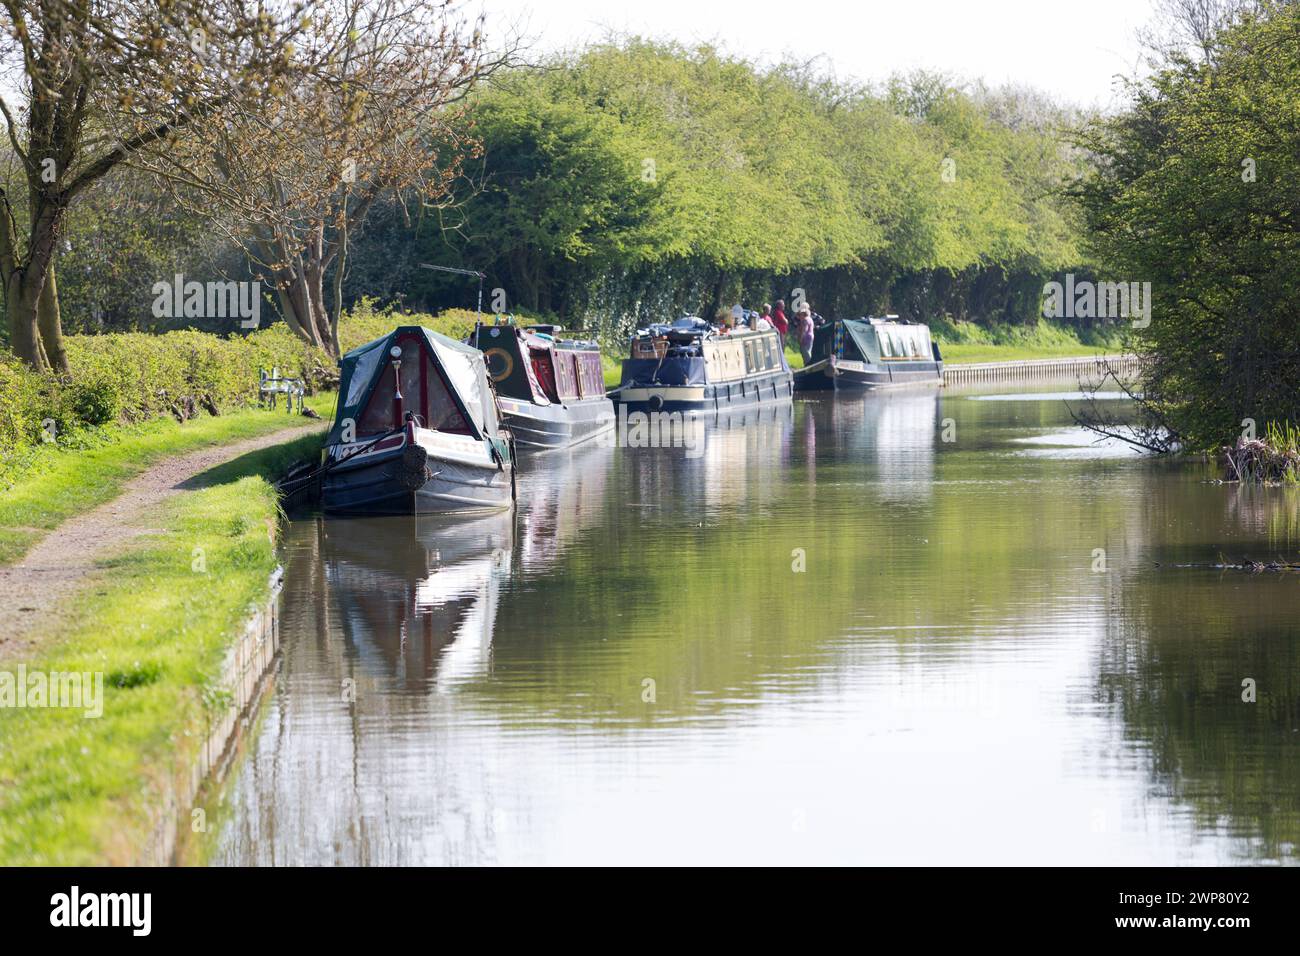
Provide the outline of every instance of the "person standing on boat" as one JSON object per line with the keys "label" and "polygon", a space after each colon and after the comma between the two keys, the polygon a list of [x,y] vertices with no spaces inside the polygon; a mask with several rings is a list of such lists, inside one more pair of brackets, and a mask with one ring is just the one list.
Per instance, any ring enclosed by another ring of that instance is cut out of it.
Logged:
{"label": "person standing on boat", "polygon": [[795,326],[799,348],[806,366],[811,360],[811,353],[814,337],[814,326],[811,309],[806,301],[799,305],[795,322]]}
{"label": "person standing on boat", "polygon": [[[784,300],[777,300],[775,308],[771,313],[770,321],[780,334],[783,348],[789,331],[789,322],[785,313],[785,305]],[[769,307],[765,304],[763,308],[766,315]]]}

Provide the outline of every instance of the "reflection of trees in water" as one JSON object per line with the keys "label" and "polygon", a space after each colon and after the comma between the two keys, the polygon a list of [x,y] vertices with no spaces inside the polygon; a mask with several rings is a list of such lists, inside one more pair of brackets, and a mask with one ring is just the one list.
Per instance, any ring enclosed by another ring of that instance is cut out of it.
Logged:
{"label": "reflection of trees in water", "polygon": [[[1256,575],[1168,566],[1170,553],[1182,562],[1215,560],[1216,541],[1233,540],[1233,548],[1260,548],[1270,543],[1277,521],[1294,520],[1277,513],[1294,505],[1285,495],[1245,502],[1231,489],[1211,488],[1212,496],[1202,500],[1203,486],[1146,511],[1154,537],[1162,541],[1161,568],[1154,568],[1149,553],[1118,589],[1119,612],[1112,615],[1099,661],[1098,698],[1119,708],[1127,737],[1150,748],[1152,778],[1174,798],[1189,807],[1201,828],[1224,828],[1257,844],[1240,850],[1245,858],[1295,859],[1300,838],[1300,632],[1294,618],[1300,603],[1300,579],[1289,575]],[[1243,679],[1256,681],[1256,703],[1242,702]],[[1243,526],[1254,536],[1232,538],[1226,530]],[[1217,497],[1225,491],[1229,498],[1221,510]],[[1223,532],[1214,518],[1222,514]]]}
{"label": "reflection of trees in water", "polygon": [[[1225,494],[1225,512],[1233,523],[1266,539],[1269,547],[1292,558],[1300,544],[1300,487],[1291,486],[1275,487],[1262,487],[1246,484],[1228,489]],[[1258,560],[1266,560],[1276,555],[1271,553],[1251,555]]]}
{"label": "reflection of trees in water", "polygon": [[[1100,578],[1086,571],[1092,547],[1106,546],[1117,562],[1138,547],[1137,494],[1086,494],[1092,473],[1123,472],[1123,463],[1027,462],[1009,475],[1004,464],[939,450],[939,398],[931,391],[801,401],[787,414],[737,433],[710,435],[706,454],[690,460],[682,450],[620,449],[608,473],[606,512],[546,574],[543,586],[512,586],[494,638],[493,677],[497,684],[513,675],[510,720],[560,719],[626,721],[630,727],[669,717],[738,714],[775,679],[785,692],[831,680],[845,656],[892,640],[902,650],[940,635],[947,651],[926,660],[959,673],[988,630],[1034,629],[1095,594]],[[660,681],[658,702],[648,709],[640,697],[644,678]],[[1076,487],[1042,479],[1085,470]],[[791,570],[796,548],[807,556],[803,574]],[[860,643],[849,637],[864,627],[874,636]],[[1050,424],[1069,420],[1061,405]]]}

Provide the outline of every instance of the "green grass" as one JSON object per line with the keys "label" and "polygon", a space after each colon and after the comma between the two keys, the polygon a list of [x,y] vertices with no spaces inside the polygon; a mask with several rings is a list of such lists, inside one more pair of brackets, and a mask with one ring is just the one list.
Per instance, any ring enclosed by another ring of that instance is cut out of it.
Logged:
{"label": "green grass", "polygon": [[981,326],[970,323],[953,323],[946,320],[936,320],[930,323],[933,336],[940,346],[945,363],[970,363],[1077,357],[1121,352],[1123,348],[1121,329],[1108,329],[1080,330],[1043,321],[1031,326]]}
{"label": "green grass", "polygon": [[277,561],[273,543],[280,508],[271,482],[292,460],[314,457],[321,436],[313,434],[242,457],[203,474],[192,489],[156,507],[147,517],[149,532],[106,561],[79,595],[59,634],[38,659],[26,661],[28,669],[104,673],[103,716],[90,719],[71,709],[0,709],[0,864],[77,865],[131,862],[148,844],[148,826],[164,781],[186,773],[207,730],[207,709],[222,705],[226,695],[213,684],[228,645],[249,611],[268,597],[268,578]]}
{"label": "green grass", "polygon": [[607,390],[617,387],[621,381],[622,355],[611,355],[607,349],[602,349],[601,357],[604,383]]}
{"label": "green grass", "polygon": [[[43,536],[69,518],[115,498],[130,479],[167,457],[256,437],[299,424],[307,424],[307,420],[284,412],[246,409],[215,417],[205,415],[180,425],[173,419],[156,419],[136,426],[109,426],[79,435],[75,446],[44,445],[23,466],[10,472],[0,495],[0,567],[15,562]],[[326,418],[332,414],[335,396],[327,394],[308,399],[307,405]]]}
{"label": "green grass", "polygon": [[1039,359],[1079,357],[1115,353],[1117,349],[1083,344],[1053,348],[1038,348],[1026,346],[1009,346],[966,344],[944,345],[940,343],[945,364],[1000,362]]}

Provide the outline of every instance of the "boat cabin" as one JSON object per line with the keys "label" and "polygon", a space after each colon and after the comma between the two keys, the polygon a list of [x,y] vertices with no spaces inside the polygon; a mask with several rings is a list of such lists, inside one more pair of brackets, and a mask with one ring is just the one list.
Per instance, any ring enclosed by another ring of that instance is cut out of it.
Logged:
{"label": "boat cabin", "polygon": [[547,325],[528,327],[478,324],[471,338],[471,343],[483,352],[489,373],[499,396],[540,404],[564,404],[591,399],[605,399],[605,390],[599,348],[595,342],[560,338],[558,327]]}

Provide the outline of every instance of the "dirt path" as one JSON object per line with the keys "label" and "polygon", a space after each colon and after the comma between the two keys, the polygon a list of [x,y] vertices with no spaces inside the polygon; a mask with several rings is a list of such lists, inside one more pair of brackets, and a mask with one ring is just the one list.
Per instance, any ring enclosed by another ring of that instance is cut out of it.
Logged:
{"label": "dirt path", "polygon": [[146,530],[139,520],[147,509],[182,491],[185,483],[208,469],[248,453],[297,438],[309,431],[311,426],[301,425],[237,443],[208,448],[159,462],[128,482],[121,495],[90,511],[66,521],[39,541],[17,564],[0,568],[0,659],[26,656],[37,643],[27,637],[37,624],[47,624],[58,615],[63,602],[94,573],[96,562]]}

